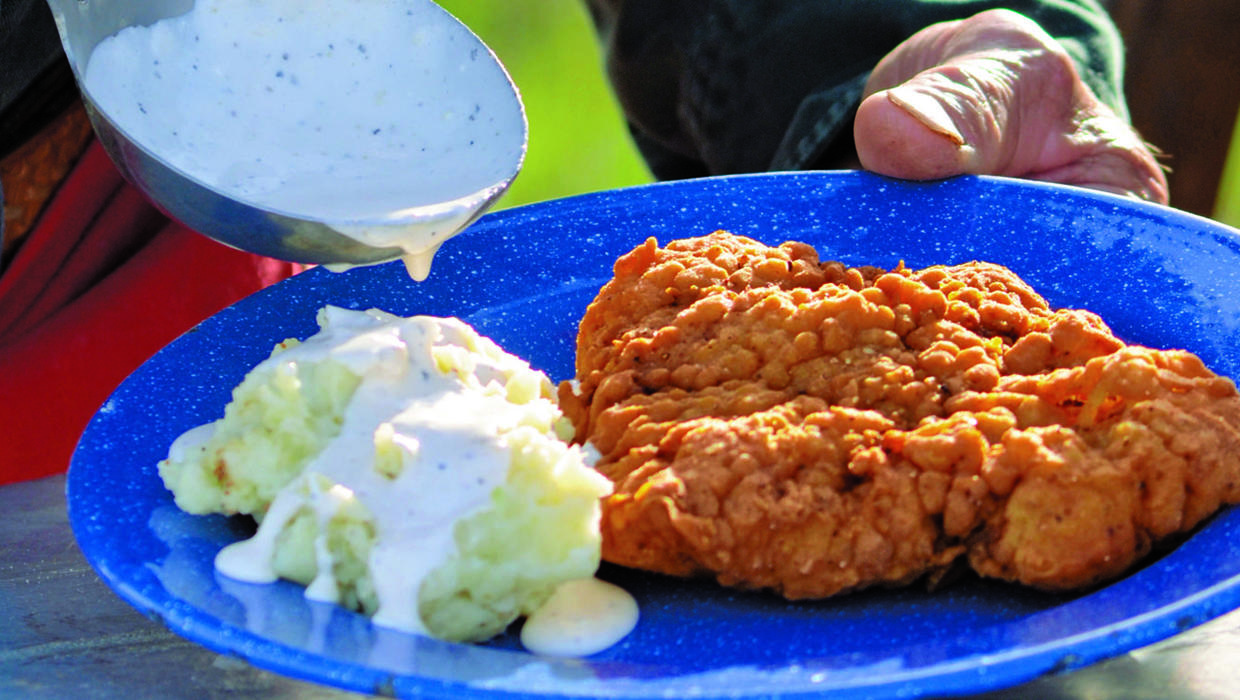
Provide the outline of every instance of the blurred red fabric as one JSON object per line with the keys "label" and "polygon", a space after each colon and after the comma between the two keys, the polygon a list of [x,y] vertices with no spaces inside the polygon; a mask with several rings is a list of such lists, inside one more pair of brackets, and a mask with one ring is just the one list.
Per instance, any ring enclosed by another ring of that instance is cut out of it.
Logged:
{"label": "blurred red fabric", "polygon": [[126,376],[156,351],[215,312],[248,295],[300,271],[304,266],[242,252],[212,241],[167,218],[123,179],[97,142],[92,144],[48,205],[10,263],[0,273],[0,484],[41,477],[65,471],[80,435],[97,409]]}

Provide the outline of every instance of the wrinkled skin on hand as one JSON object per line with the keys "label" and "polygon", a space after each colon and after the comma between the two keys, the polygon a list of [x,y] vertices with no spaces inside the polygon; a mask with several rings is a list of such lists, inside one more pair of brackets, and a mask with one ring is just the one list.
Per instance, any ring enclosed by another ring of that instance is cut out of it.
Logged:
{"label": "wrinkled skin on hand", "polygon": [[603,558],[615,563],[676,575],[713,575],[724,585],[772,589],[790,598],[822,597],[874,585],[903,585],[966,563],[980,574],[1050,590],[1076,589],[1114,578],[1145,556],[1156,543],[1193,528],[1224,504],[1240,502],[1240,398],[1232,381],[1211,372],[1190,352],[1130,346],[1117,339],[1098,316],[1083,310],[1055,309],[1007,268],[985,263],[887,271],[819,261],[812,247],[794,242],[771,248],[752,240],[718,232],[658,247],[653,238],[622,257],[579,326],[576,382],[560,385],[560,402],[578,430],[602,455],[597,466],[617,487],[602,508]]}
{"label": "wrinkled skin on hand", "polygon": [[913,179],[931,179],[963,174],[992,174],[1083,186],[1166,204],[1168,200],[1167,180],[1153,153],[1128,122],[1100,101],[1081,79],[1065,50],[1033,21],[1008,10],[992,10],[966,19],[933,25],[912,36],[881,61],[872,74],[854,124],[854,135],[859,159],[865,168],[890,176]]}

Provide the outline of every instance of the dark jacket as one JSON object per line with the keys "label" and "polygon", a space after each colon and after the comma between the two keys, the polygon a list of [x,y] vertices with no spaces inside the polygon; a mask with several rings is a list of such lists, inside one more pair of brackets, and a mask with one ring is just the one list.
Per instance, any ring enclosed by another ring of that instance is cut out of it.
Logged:
{"label": "dark jacket", "polygon": [[60,42],[46,0],[0,0],[0,159],[8,154],[62,112],[76,98],[77,90],[71,71],[61,49]]}

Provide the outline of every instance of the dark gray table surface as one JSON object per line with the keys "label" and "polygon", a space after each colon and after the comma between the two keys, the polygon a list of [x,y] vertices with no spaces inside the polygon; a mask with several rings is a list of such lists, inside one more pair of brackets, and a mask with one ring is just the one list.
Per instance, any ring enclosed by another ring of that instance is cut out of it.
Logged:
{"label": "dark gray table surface", "polygon": [[[239,658],[221,655],[183,639],[131,608],[101,582],[76,546],[67,521],[64,499],[64,476],[0,487],[0,684],[0,698],[60,699],[121,698],[338,699],[362,696],[295,680],[251,667]],[[1087,700],[1187,700],[1240,698],[1240,614],[1240,609],[1165,641],[1071,673],[1045,677],[1010,690],[978,696],[976,700],[1054,700],[1064,698]]]}

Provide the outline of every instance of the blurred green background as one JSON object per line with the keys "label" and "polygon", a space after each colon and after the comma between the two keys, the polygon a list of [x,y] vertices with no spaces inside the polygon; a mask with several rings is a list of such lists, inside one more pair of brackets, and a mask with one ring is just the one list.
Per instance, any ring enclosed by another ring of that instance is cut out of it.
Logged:
{"label": "blurred green background", "polygon": [[501,59],[521,93],[529,122],[530,140],[525,165],[508,193],[496,204],[498,209],[575,194],[647,182],[653,180],[631,140],[618,107],[605,78],[599,43],[583,0],[435,0],[479,35]]}

